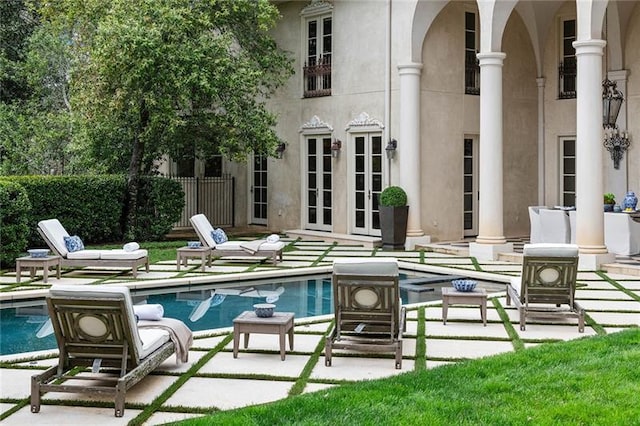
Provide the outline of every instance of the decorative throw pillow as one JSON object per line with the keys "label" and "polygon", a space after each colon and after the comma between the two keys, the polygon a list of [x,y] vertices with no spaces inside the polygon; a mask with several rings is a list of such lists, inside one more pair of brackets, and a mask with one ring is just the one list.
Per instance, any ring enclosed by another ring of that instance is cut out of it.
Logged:
{"label": "decorative throw pillow", "polygon": [[228,239],[226,233],[221,228],[217,228],[210,232],[213,239],[216,244],[221,244],[227,241],[228,241]]}
{"label": "decorative throw pillow", "polygon": [[82,250],[84,250],[84,245],[82,241],[79,236],[73,235],[75,236],[65,236],[64,239],[65,245],[68,251],[70,252],[74,252]]}

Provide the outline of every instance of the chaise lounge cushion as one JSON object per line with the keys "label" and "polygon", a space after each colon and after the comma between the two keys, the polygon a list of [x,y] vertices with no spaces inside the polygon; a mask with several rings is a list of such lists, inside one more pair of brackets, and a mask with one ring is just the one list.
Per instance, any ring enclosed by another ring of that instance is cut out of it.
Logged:
{"label": "chaise lounge cushion", "polygon": [[393,276],[398,276],[398,264],[396,259],[392,258],[373,258],[369,259],[357,258],[344,258],[334,260],[333,269],[333,274],[362,275]]}
{"label": "chaise lounge cushion", "polygon": [[105,260],[132,260],[142,258],[148,255],[148,251],[145,249],[140,249],[133,251],[127,251],[120,249],[114,249],[112,250],[100,250],[100,259]]}
{"label": "chaise lounge cushion", "polygon": [[80,260],[95,260],[100,259],[102,250],[80,250],[82,251],[68,252],[66,256],[67,259]]}
{"label": "chaise lounge cushion", "polygon": [[39,228],[60,255],[66,259],[79,260],[133,260],[146,257],[148,254],[147,250],[141,249],[133,251],[127,251],[123,249],[103,250],[92,250],[84,249],[75,251],[69,250],[65,240],[72,238],[57,219],[42,220],[38,224]]}

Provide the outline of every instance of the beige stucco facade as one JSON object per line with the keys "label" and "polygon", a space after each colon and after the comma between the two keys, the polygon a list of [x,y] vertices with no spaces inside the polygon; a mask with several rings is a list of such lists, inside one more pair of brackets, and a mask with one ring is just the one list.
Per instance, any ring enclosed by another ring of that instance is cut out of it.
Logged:
{"label": "beige stucco facade", "polygon": [[[398,140],[395,159],[382,159],[382,187],[401,184],[409,195],[411,231],[417,242],[423,236],[439,242],[477,235],[479,244],[503,244],[508,237],[529,235],[528,205],[562,205],[563,172],[561,143],[565,137],[577,141],[576,204],[580,213],[578,244],[588,252],[602,252],[602,225],[594,217],[603,192],[614,192],[620,202],[628,190],[640,190],[640,152],[634,140],[640,133],[640,8],[638,1],[575,0],[563,1],[525,1],[355,0],[335,1],[274,1],[283,18],[272,33],[279,46],[290,53],[296,73],[267,103],[278,116],[277,132],[287,144],[283,157],[268,159],[268,228],[276,232],[296,228],[313,229],[308,222],[309,192],[306,185],[309,169],[308,138],[329,138],[343,143],[338,158],[328,157],[331,178],[330,201],[331,221],[322,230],[343,233],[378,235],[376,227],[359,228],[355,224],[357,174],[356,139],[364,135],[382,137],[383,150],[390,139]],[[331,96],[305,97],[303,69],[307,43],[306,21],[315,16],[332,17]],[[606,75],[616,80],[625,97],[617,124],[631,135],[631,146],[616,170],[607,151],[602,147],[602,126],[588,127],[602,120],[601,80]],[[578,98],[559,99],[558,67],[561,56],[563,18],[577,21],[576,45]],[[482,78],[479,95],[465,94],[465,11],[477,15],[477,48]],[[473,197],[474,229],[464,229],[464,139],[473,140],[476,165],[473,175],[474,182],[498,182]],[[239,224],[251,222],[251,168],[236,166],[229,169],[238,176]],[[579,122],[593,130],[581,133],[577,128]]]}

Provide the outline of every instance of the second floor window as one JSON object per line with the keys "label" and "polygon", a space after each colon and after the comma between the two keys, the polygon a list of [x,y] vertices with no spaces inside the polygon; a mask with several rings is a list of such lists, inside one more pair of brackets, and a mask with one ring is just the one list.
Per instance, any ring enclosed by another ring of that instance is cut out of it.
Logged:
{"label": "second floor window", "polygon": [[307,20],[306,24],[307,36],[306,56],[304,67],[304,97],[312,97],[327,96],[331,95],[332,32],[332,20],[331,16],[323,16]]}
{"label": "second floor window", "polygon": [[477,57],[478,32],[477,31],[476,13],[472,12],[465,12],[465,94],[478,95],[480,94],[480,69]]}
{"label": "second floor window", "polygon": [[561,26],[562,34],[559,70],[559,99],[569,99],[576,98],[576,84],[577,66],[575,54],[575,49],[572,44],[576,39],[576,19],[570,19],[568,20],[563,20]]}

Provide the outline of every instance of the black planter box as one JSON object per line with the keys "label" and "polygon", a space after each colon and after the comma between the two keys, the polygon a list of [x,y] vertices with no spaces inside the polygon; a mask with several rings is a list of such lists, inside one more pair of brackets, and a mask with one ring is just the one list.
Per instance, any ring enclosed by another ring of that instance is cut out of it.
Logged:
{"label": "black planter box", "polygon": [[380,225],[382,237],[382,249],[404,250],[406,238],[408,215],[409,206],[396,207],[380,206],[379,208],[380,220]]}

